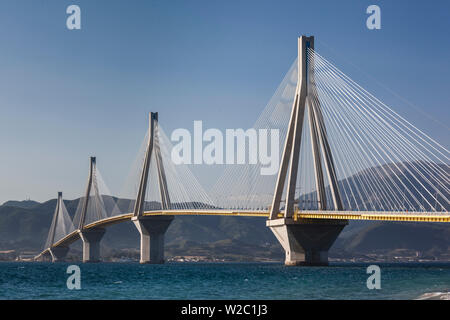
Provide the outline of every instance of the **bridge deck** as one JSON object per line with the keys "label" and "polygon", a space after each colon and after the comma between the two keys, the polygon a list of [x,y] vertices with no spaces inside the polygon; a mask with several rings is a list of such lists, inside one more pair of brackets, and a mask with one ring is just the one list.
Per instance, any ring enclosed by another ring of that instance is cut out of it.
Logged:
{"label": "bridge deck", "polygon": [[[299,211],[294,214],[294,220],[309,219],[326,219],[349,220],[399,221],[418,222],[450,222],[450,212],[444,212],[378,212],[374,211],[370,212],[344,211]],[[230,210],[211,209],[203,210],[184,210],[166,210],[150,211],[144,212],[144,216],[175,215],[173,216],[186,215],[209,215],[232,216],[263,217],[269,217],[269,211]],[[86,225],[84,229],[99,228],[130,220],[133,216],[133,213],[127,213],[99,220]],[[76,241],[80,238],[80,230],[75,230],[56,242],[52,247],[67,246]],[[35,257],[38,258],[49,252],[48,247]],[[281,212],[278,217],[284,217]]]}
{"label": "bridge deck", "polygon": [[[303,219],[325,219],[358,220],[370,220],[393,221],[427,222],[450,222],[450,212],[412,212],[394,211],[390,212],[382,211],[369,211],[365,212],[351,211],[299,211],[294,214],[294,220]],[[230,210],[222,210],[173,210],[149,211],[144,213],[145,216],[160,215],[211,215],[234,216],[263,217],[269,217],[269,211]],[[283,213],[279,213],[279,217],[283,217]]]}

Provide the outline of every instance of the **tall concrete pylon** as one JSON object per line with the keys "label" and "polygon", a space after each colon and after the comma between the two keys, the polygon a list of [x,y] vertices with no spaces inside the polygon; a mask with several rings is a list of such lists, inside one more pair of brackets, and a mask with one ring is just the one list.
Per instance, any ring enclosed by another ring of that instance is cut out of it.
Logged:
{"label": "tall concrete pylon", "polygon": [[[158,113],[151,112],[149,118],[149,137],[140,180],[139,188],[134,209],[134,215],[132,220],[140,234],[140,263],[150,263],[159,264],[164,263],[164,235],[174,217],[172,216],[144,216],[145,198],[148,181],[148,176],[150,167],[150,163],[153,155],[156,162],[158,178],[158,183],[161,205],[161,210],[168,210],[171,206],[166,177],[161,154],[158,131]],[[152,181],[153,185],[157,182]]]}
{"label": "tall concrete pylon", "polygon": [[51,226],[50,235],[49,251],[51,258],[52,262],[56,262],[63,261],[67,254],[70,248],[61,246],[59,247],[52,247],[54,243],[57,224],[59,214],[60,214],[63,199],[62,198],[62,192],[58,192],[57,203],[56,207]]}
{"label": "tall concrete pylon", "polygon": [[[314,49],[314,37],[300,36],[298,40],[298,78],[294,101],[279,170],[269,217],[265,224],[270,228],[284,248],[286,256],[285,265],[328,265],[328,251],[339,234],[348,222],[344,220],[317,220],[320,222],[301,220],[297,221],[293,219],[295,198],[295,191],[297,179],[302,134],[303,128],[305,109],[308,108],[308,118],[310,131],[318,205],[318,210],[328,210],[322,164],[323,163],[325,167],[335,210],[343,209],[338,187],[338,182],[321,110],[315,86],[314,67],[307,62],[315,63],[313,57],[308,57],[309,53],[308,48]],[[284,186],[287,178],[286,199],[283,217],[279,217]]]}
{"label": "tall concrete pylon", "polygon": [[102,228],[93,228],[85,229],[85,221],[90,199],[90,194],[93,187],[97,187],[93,185],[95,172],[96,168],[96,157],[90,157],[90,168],[86,190],[78,227],[78,232],[83,243],[83,262],[98,262],[101,260],[100,249],[100,242],[106,230]]}
{"label": "tall concrete pylon", "polygon": [[49,231],[49,246],[51,247],[54,243],[55,236],[57,224],[58,217],[61,205],[62,197],[62,192],[58,192],[56,206],[56,208],[52,219],[51,228]]}

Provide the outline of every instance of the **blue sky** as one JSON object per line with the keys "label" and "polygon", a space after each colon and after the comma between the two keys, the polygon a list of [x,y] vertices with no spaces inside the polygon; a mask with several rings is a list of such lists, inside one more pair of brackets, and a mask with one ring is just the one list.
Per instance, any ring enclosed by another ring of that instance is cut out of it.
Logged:
{"label": "blue sky", "polygon": [[[56,191],[63,190],[66,198],[76,198],[82,193],[87,175],[89,155],[96,155],[103,176],[113,192],[120,189],[145,133],[148,111],[158,111],[161,123],[168,133],[177,128],[192,128],[193,120],[203,120],[204,127],[225,128],[247,128],[252,126],[296,56],[297,37],[302,34],[316,36],[316,50],[402,115],[448,148],[450,144],[449,136],[450,68],[450,1],[252,1],[151,1],[1,0],[0,7],[0,203],[7,200],[28,198],[43,201],[56,197]],[[82,12],[82,30],[71,31],[66,28],[66,8],[71,4],[80,5]],[[381,30],[368,30],[365,25],[367,16],[365,10],[369,4],[378,4],[381,9]]]}

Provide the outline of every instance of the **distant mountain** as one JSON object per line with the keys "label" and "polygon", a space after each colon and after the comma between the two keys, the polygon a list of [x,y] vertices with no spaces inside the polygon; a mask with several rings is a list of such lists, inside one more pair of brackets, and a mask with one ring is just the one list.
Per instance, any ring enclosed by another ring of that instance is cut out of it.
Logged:
{"label": "distant mountain", "polygon": [[[200,255],[247,261],[269,259],[283,260],[283,250],[272,233],[265,225],[265,218],[214,216],[177,216],[169,227],[166,237],[167,257],[183,255]],[[344,255],[348,257],[359,254],[367,254],[373,252],[393,252],[399,249],[406,249],[419,251],[428,255],[440,256],[450,253],[450,225],[441,223],[409,223],[352,221],[344,230],[330,251],[330,257]],[[29,208],[0,206],[0,250],[15,249],[19,251],[39,251],[45,242],[56,203],[56,198]],[[108,227],[102,245],[105,253],[112,253],[125,250],[136,252],[139,246],[139,235],[134,225],[130,221]],[[73,217],[79,200],[64,201],[68,211]],[[75,243],[72,247],[79,255],[82,243]]]}
{"label": "distant mountain", "polygon": [[[351,176],[338,181],[339,189],[344,208],[348,208],[366,210],[377,210],[384,211],[388,210],[415,211],[436,211],[430,206],[434,206],[439,211],[450,211],[450,204],[444,199],[450,199],[449,185],[446,190],[436,185],[435,184],[437,175],[442,176],[442,181],[450,181],[450,166],[442,164],[435,166],[440,169],[437,174],[430,169],[430,164],[422,161],[409,162],[392,163],[363,170]],[[317,209],[317,197],[315,192],[300,195],[298,200],[300,209]],[[327,204],[332,203],[330,186],[326,186]],[[435,192],[437,187],[439,192]]]}
{"label": "distant mountain", "polygon": [[6,248],[28,250],[35,250],[44,244],[42,239],[46,239],[48,231],[56,204],[56,200],[52,200],[41,204],[38,204],[29,208],[25,208],[18,206],[13,206],[5,205],[0,206],[0,248]]}
{"label": "distant mountain", "polygon": [[[166,235],[167,256],[184,255],[209,255],[239,260],[283,259],[283,250],[272,233],[265,225],[265,218],[217,216],[177,216],[171,224]],[[330,251],[330,256],[349,257],[359,254],[367,254],[381,252],[397,255],[397,250],[407,250],[416,251],[426,256],[439,257],[450,260],[450,225],[442,223],[414,223],[352,221],[343,231]],[[0,250],[14,249],[22,251],[39,251],[45,243],[56,204],[56,199],[41,203],[30,201],[8,201],[0,207]],[[115,253],[125,250],[136,253],[139,245],[139,235],[134,225],[130,222],[109,226],[102,242],[104,252]],[[341,190],[346,190],[348,194],[368,175],[374,173],[379,176],[389,174],[400,174],[397,168],[390,170],[385,167],[377,167],[370,171],[366,170],[339,182]],[[134,203],[128,199],[119,199],[114,198],[114,202],[105,198],[105,204],[111,206],[115,201],[122,212],[131,212]],[[73,219],[79,200],[80,199],[64,201],[69,214]],[[357,204],[362,207],[378,196],[368,193]],[[146,209],[158,209],[159,204],[146,202]],[[79,254],[80,242],[71,247]],[[406,172],[411,164],[402,167]],[[391,184],[392,190],[396,190],[395,184]],[[447,167],[441,169],[449,173]],[[385,179],[395,181],[394,177]],[[300,198],[300,202],[308,200]],[[113,208],[107,208],[108,212]]]}
{"label": "distant mountain", "polygon": [[[166,235],[167,253],[175,255],[188,254],[193,255],[208,252],[212,254],[233,257],[239,256],[243,257],[247,256],[249,261],[253,258],[252,253],[260,257],[273,257],[281,259],[283,252],[270,230],[266,227],[264,218],[212,216],[179,216],[174,219]],[[56,198],[31,208],[24,208],[8,206],[0,206],[0,250],[14,249],[20,251],[37,251],[41,250],[46,240],[52,217],[56,204]],[[123,249],[139,249],[139,235],[133,223],[127,222],[108,227],[102,245],[105,252]],[[70,216],[74,216],[79,199],[64,201]],[[71,247],[80,250],[80,243],[76,243]],[[122,200],[123,206],[128,208],[129,204]]]}
{"label": "distant mountain", "polygon": [[405,222],[354,222],[347,226],[344,230],[334,245],[334,249],[357,253],[383,252],[387,252],[400,249],[411,250],[434,255],[437,254],[450,254],[450,225],[447,223],[427,223]]}
{"label": "distant mountain", "polygon": [[40,204],[41,203],[31,200],[26,200],[22,201],[9,201],[5,202],[2,206],[6,206],[24,208],[32,208]]}

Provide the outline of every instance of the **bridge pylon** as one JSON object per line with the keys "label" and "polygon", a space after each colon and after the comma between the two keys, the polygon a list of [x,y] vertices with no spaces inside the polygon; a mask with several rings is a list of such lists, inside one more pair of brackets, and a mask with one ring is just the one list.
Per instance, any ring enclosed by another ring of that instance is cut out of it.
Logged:
{"label": "bridge pylon", "polygon": [[62,203],[63,199],[62,196],[62,192],[58,192],[57,203],[55,211],[53,217],[49,237],[47,256],[43,258],[46,259],[50,258],[52,262],[64,261],[65,258],[69,250],[69,247],[62,246],[60,247],[53,247],[55,240],[56,229],[58,221],[59,215],[61,212]]}
{"label": "bridge pylon", "polygon": [[[83,244],[83,256],[82,261],[86,263],[89,262],[101,262],[100,247],[100,242],[106,230],[102,228],[91,228],[87,229],[85,228],[86,216],[88,210],[91,192],[92,188],[99,188],[94,183],[94,178],[96,167],[96,157],[90,157],[90,167],[87,185],[85,195],[82,206],[78,228],[78,232]],[[97,189],[95,194],[99,194]]]}
{"label": "bridge pylon", "polygon": [[148,177],[152,155],[156,163],[158,178],[158,182],[161,205],[161,210],[168,210],[171,206],[166,177],[165,173],[160,149],[158,129],[158,113],[151,112],[149,116],[149,137],[137,196],[133,213],[134,213],[132,220],[140,234],[140,263],[148,263],[159,264],[164,263],[164,235],[168,228],[174,217],[165,215],[163,216],[144,216],[146,188],[147,190]]}
{"label": "bridge pylon", "polygon": [[[273,199],[270,211],[269,219],[265,224],[270,228],[284,248],[286,256],[285,265],[328,265],[328,251],[341,231],[349,223],[345,220],[326,220],[318,222],[303,219],[297,221],[294,217],[295,192],[298,172],[299,158],[304,119],[305,109],[308,108],[309,122],[316,188],[319,211],[328,209],[322,163],[325,167],[333,202],[334,210],[343,210],[333,159],[327,138],[327,134],[315,86],[313,64],[313,59],[309,59],[308,48],[314,49],[314,37],[300,36],[298,40],[298,78],[294,101],[283,152]],[[286,199],[283,217],[279,217],[284,186],[287,178]]]}

